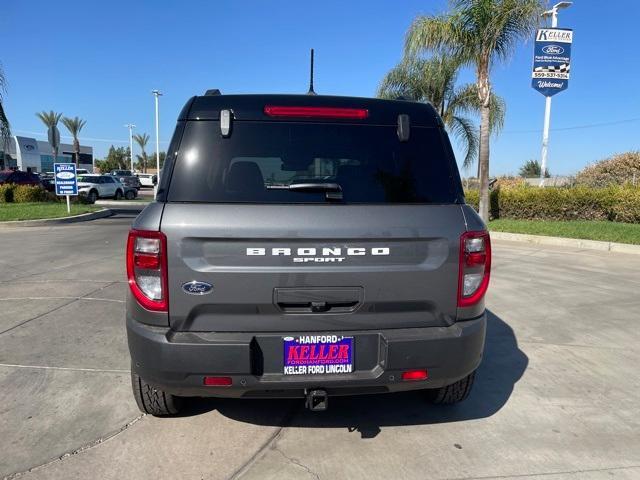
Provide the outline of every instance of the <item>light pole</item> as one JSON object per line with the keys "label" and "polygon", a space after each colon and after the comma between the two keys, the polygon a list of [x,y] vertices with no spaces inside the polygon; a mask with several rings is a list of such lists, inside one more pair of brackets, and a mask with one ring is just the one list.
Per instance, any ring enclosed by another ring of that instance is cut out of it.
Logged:
{"label": "light pole", "polygon": [[159,144],[159,96],[163,95],[159,90],[155,89],[152,92],[155,98],[155,122],[156,144],[156,174],[158,179],[154,188],[154,197],[157,193],[157,186],[160,180],[160,167]]}
{"label": "light pole", "polygon": [[133,174],[134,169],[133,160],[133,145],[132,130],[137,126],[133,124],[125,124],[124,126],[129,129],[129,133],[130,153],[130,167]]}
{"label": "light pole", "polygon": [[[540,186],[544,186],[545,176],[547,162],[550,121],[551,107],[551,96],[546,96],[545,107],[545,112],[543,128],[543,133],[541,159]],[[554,5],[551,9],[546,11],[541,14],[543,18],[551,17],[551,28],[556,28],[558,21],[558,12],[560,9],[567,8],[572,5],[572,2],[567,1],[563,1]]]}

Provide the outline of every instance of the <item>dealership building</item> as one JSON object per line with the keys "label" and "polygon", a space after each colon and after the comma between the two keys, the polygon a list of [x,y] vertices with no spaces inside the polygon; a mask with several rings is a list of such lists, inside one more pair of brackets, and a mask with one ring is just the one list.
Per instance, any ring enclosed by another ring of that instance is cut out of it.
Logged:
{"label": "dealership building", "polygon": [[[8,149],[4,156],[0,156],[0,161],[5,165],[0,165],[1,169],[14,168],[24,171],[30,169],[34,172],[53,172],[53,163],[71,163],[74,161],[73,148],[73,144],[60,143],[57,156],[54,161],[52,149],[50,145],[47,141],[39,141],[34,138],[19,136],[14,136],[9,142]],[[92,147],[80,145],[80,156],[78,168],[82,168],[92,172],[94,160]]]}

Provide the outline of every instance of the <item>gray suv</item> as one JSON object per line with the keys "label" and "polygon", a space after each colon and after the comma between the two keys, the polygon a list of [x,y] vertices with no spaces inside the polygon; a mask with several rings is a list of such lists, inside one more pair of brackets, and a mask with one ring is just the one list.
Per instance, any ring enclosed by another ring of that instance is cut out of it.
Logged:
{"label": "gray suv", "polygon": [[489,234],[480,218],[465,202],[455,159],[440,117],[429,104],[351,97],[296,95],[221,95],[217,93],[191,98],[180,113],[154,201],[137,217],[129,234],[126,253],[129,287],[125,309],[134,396],[141,411],[155,415],[177,414],[185,397],[202,396],[245,398],[302,398],[311,410],[326,410],[330,396],[423,389],[431,402],[451,405],[468,397],[483,352],[486,323],[484,297],[489,281],[491,254]]}

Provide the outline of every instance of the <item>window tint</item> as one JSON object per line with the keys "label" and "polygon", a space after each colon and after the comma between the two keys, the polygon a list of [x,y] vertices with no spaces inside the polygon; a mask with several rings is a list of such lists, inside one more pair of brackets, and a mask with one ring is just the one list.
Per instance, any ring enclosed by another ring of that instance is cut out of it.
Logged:
{"label": "window tint", "polygon": [[439,129],[413,126],[409,142],[399,142],[395,126],[271,122],[235,122],[231,138],[221,138],[218,122],[214,121],[187,122],[169,187],[168,201],[193,202],[311,203],[326,203],[325,193],[321,191],[293,191],[287,189],[287,185],[305,183],[336,183],[341,186],[344,203],[454,203],[459,196],[457,171]]}

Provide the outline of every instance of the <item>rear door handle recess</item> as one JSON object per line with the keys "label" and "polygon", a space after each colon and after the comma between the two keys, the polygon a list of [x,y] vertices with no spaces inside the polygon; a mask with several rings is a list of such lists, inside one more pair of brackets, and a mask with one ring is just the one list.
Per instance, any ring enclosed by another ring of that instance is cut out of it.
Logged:
{"label": "rear door handle recess", "polygon": [[355,311],[361,303],[363,298],[363,287],[316,287],[312,288],[274,288],[274,304],[281,310],[286,313],[347,313]]}

